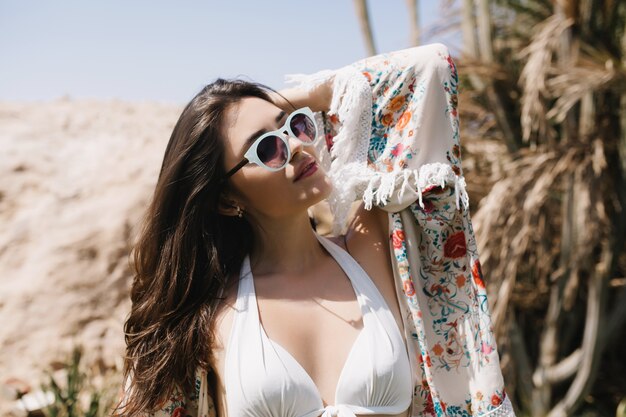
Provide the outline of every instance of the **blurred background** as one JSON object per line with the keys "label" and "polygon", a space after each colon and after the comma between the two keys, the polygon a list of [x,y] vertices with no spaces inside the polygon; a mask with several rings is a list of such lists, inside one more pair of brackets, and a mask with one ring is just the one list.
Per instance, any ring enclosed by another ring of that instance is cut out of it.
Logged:
{"label": "blurred background", "polygon": [[143,211],[151,196],[167,141],[182,108],[204,85],[218,77],[241,77],[283,89],[285,74],[339,68],[366,56],[440,41],[448,47],[458,69],[463,167],[470,197],[471,211],[507,390],[519,416],[626,416],[626,183],[626,0],[518,0],[256,1],[67,1],[49,2],[0,0],[0,387],[0,415],[104,416],[118,395],[124,346],[122,326],[129,309],[130,268],[128,255]]}

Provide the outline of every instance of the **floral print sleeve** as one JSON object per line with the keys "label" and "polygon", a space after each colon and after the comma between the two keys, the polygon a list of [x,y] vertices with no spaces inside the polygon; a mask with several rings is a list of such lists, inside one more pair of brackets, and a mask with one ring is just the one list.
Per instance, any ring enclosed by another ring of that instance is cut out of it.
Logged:
{"label": "floral print sleeve", "polygon": [[332,76],[333,82],[333,99],[325,120],[324,141],[329,152],[330,166],[328,171],[335,188],[329,200],[335,218],[335,233],[345,231],[347,214],[352,202],[362,199],[367,209],[376,206],[388,212],[390,245],[398,300],[403,312],[407,345],[413,371],[413,399],[410,416],[515,416],[505,391],[480,263],[469,211],[469,202],[462,170],[457,106],[458,78],[456,67],[446,46],[439,42],[371,57],[333,71],[324,70],[316,74],[291,76],[305,89]]}

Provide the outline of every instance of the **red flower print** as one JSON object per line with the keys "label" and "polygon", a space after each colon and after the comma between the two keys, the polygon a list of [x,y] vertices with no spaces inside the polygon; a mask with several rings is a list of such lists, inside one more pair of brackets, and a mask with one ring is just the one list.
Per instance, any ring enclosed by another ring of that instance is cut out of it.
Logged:
{"label": "red flower print", "polygon": [[396,129],[399,131],[403,129],[408,123],[410,120],[412,116],[411,112],[407,110],[402,115],[398,121],[396,125]]}
{"label": "red flower print", "polygon": [[391,153],[394,157],[398,157],[398,156],[405,148],[405,147],[402,143],[398,143],[392,148]]}
{"label": "red flower print", "polygon": [[444,350],[440,344],[438,342],[433,348],[433,352],[436,356],[440,356],[443,352]]}
{"label": "red flower print", "polygon": [[393,118],[392,114],[388,113],[386,114],[384,114],[381,120],[381,123],[385,126],[391,126],[393,123]]}
{"label": "red flower print", "polygon": [[171,417],[183,417],[187,416],[187,411],[185,408],[181,407],[178,407],[172,412]]}
{"label": "red flower print", "polygon": [[502,401],[500,397],[496,394],[494,394],[491,399],[491,403],[493,406],[497,406],[501,404]]}
{"label": "red flower print", "polygon": [[454,144],[456,145],[453,145],[452,152],[453,155],[458,158],[460,155],[460,146],[458,144]]}
{"label": "red flower print", "polygon": [[336,124],[339,122],[339,119],[337,115],[335,114],[334,114],[329,115],[329,116],[331,123]]}
{"label": "red flower print", "polygon": [[370,73],[366,71],[362,72],[362,73],[368,81],[369,82],[371,83],[372,79],[372,77]]}
{"label": "red flower print", "polygon": [[461,175],[460,168],[456,165],[452,165],[451,167],[453,171],[456,175]]}
{"label": "red flower print", "polygon": [[422,191],[423,194],[429,192],[435,188],[439,186],[436,185],[432,185],[427,187]]}
{"label": "red flower print", "polygon": [[413,284],[412,281],[408,280],[405,280],[403,284],[403,288],[406,295],[410,297],[414,295],[415,295],[415,289]]}
{"label": "red flower print", "polygon": [[440,284],[434,283],[436,284],[432,284],[430,291],[432,295],[439,295],[445,293],[450,293],[450,290],[446,287]]}
{"label": "red flower print", "polygon": [[457,73],[456,66],[451,56],[449,54],[445,56],[445,58],[448,63],[450,69],[453,76],[453,78],[457,78],[456,73]]}
{"label": "red flower print", "polygon": [[445,187],[441,187],[440,185],[431,185],[422,190],[423,195],[424,194],[429,192],[435,194],[441,194],[445,189]]}
{"label": "red flower print", "polygon": [[453,61],[450,55],[447,55],[445,58],[450,66],[451,67],[455,66],[454,65]]}
{"label": "red flower print", "polygon": [[464,256],[467,252],[466,248],[465,235],[463,231],[460,231],[450,236],[449,236],[444,245],[444,256],[451,258],[458,258]]}
{"label": "red flower print", "polygon": [[392,235],[392,240],[394,249],[398,249],[402,248],[403,242],[405,238],[404,232],[401,230],[395,230]]}
{"label": "red flower print", "polygon": [[426,199],[427,200],[423,200],[423,204],[424,206],[422,210],[426,213],[430,213],[434,210],[434,206],[432,202],[431,201]]}
{"label": "red flower print", "polygon": [[477,258],[473,263],[472,268],[472,274],[474,281],[479,288],[485,289],[485,286],[482,272],[480,262]]}
{"label": "red flower print", "polygon": [[426,404],[424,404],[424,412],[428,415],[435,415],[434,405],[432,397],[430,393],[430,391],[428,391],[428,396],[426,400]]}

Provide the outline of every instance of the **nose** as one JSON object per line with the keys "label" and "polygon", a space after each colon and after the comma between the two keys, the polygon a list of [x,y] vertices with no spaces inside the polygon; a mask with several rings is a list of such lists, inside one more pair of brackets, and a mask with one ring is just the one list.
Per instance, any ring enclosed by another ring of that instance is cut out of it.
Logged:
{"label": "nose", "polygon": [[294,137],[285,132],[286,135],[288,139],[288,143],[290,148],[291,153],[291,157],[293,160],[294,155],[297,153],[301,152],[303,149],[303,143]]}

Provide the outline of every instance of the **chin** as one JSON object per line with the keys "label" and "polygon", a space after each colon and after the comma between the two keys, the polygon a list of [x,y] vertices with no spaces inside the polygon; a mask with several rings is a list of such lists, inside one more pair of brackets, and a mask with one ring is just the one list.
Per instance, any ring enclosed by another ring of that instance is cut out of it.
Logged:
{"label": "chin", "polygon": [[333,187],[332,183],[330,179],[325,173],[322,173],[316,181],[311,181],[311,183],[304,192],[304,196],[306,200],[307,206],[311,206],[320,202],[324,200],[329,196],[331,192]]}

